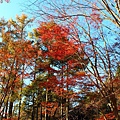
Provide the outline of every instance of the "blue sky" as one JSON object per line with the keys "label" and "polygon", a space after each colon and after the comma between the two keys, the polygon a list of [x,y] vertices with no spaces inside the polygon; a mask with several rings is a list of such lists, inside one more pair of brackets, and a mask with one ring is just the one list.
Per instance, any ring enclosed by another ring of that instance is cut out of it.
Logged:
{"label": "blue sky", "polygon": [[[29,17],[27,18],[32,18],[32,15],[30,15],[26,14],[26,11],[23,12],[22,10],[25,9],[25,6],[23,5],[28,4],[28,0],[10,0],[10,2],[8,3],[4,1],[6,0],[3,0],[3,3],[0,3],[0,19],[3,19],[3,17],[6,21],[12,18],[12,19],[16,19],[16,15],[17,15],[21,16],[23,13],[27,15]],[[34,23],[33,23],[31,28],[29,27],[30,28],[26,27],[28,31],[32,31],[30,30],[34,28],[32,27],[36,27]]]}
{"label": "blue sky", "polygon": [[3,18],[7,20],[11,18],[13,18],[14,19],[16,15],[16,14],[20,15],[23,13],[21,12],[22,10],[21,11],[22,7],[21,5],[24,4],[25,0],[10,0],[9,4],[8,2],[7,4],[4,0],[3,3],[0,3],[0,19]]}

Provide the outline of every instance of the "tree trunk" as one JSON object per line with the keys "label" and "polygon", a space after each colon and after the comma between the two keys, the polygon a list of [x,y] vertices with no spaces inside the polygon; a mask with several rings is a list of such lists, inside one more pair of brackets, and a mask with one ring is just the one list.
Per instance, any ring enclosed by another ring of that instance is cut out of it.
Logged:
{"label": "tree trunk", "polygon": [[66,120],[68,120],[68,110],[69,112],[68,107],[68,101],[69,101],[67,97],[66,100]]}
{"label": "tree trunk", "polygon": [[42,120],[42,105],[40,103],[40,120]]}
{"label": "tree trunk", "polygon": [[34,106],[35,108],[34,104],[35,106],[34,99],[35,97],[33,93],[33,102],[32,115],[32,120],[34,120],[35,114],[35,109]]}
{"label": "tree trunk", "polygon": [[110,97],[111,105],[112,103],[113,112],[115,116],[116,120],[120,120],[120,117],[118,113],[117,102],[117,98],[116,100],[115,94],[112,94]]}
{"label": "tree trunk", "polygon": [[7,119],[7,115],[8,109],[8,99],[6,103],[5,114],[5,119]]}
{"label": "tree trunk", "polygon": [[38,107],[39,109],[39,104],[37,104],[36,113],[36,120],[38,120],[38,114],[39,110]]}
{"label": "tree trunk", "polygon": [[45,111],[45,120],[47,120],[47,105],[46,105],[48,101],[48,90],[46,88],[46,98]]}
{"label": "tree trunk", "polygon": [[13,106],[13,102],[10,102],[9,107],[9,118],[12,118],[12,112]]}
{"label": "tree trunk", "polygon": [[63,102],[62,104],[63,100],[61,96],[61,99],[60,108],[61,120],[63,119]]}
{"label": "tree trunk", "polygon": [[[66,100],[66,120],[68,120],[68,116],[69,108],[69,100],[68,95],[67,93]],[[67,80],[68,82],[68,75],[69,73],[68,68],[68,64],[67,67],[67,74],[66,78],[67,76],[66,81],[66,87],[68,93],[69,91],[69,86]]]}
{"label": "tree trunk", "polygon": [[18,120],[20,120],[20,116],[21,108],[21,93],[20,96],[19,107],[18,118]]}

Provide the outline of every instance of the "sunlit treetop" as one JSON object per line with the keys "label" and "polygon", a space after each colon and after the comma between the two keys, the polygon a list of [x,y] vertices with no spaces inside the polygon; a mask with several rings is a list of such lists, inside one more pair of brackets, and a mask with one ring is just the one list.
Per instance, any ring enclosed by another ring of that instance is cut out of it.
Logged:
{"label": "sunlit treetop", "polygon": [[69,29],[67,27],[58,25],[53,21],[49,22],[42,22],[40,25],[40,26],[37,30],[41,39],[43,43],[52,43],[56,41],[65,41],[63,42],[67,41],[67,38],[69,33]]}
{"label": "sunlit treetop", "polygon": [[63,60],[67,57],[72,55],[76,53],[80,47],[80,44],[76,44],[76,41],[71,39],[70,36],[70,32],[69,28],[68,28],[65,26],[59,25],[57,24],[53,21],[49,22],[42,22],[38,28],[37,29],[38,36],[42,43],[46,47],[48,51],[46,53],[47,56],[50,56],[55,59],[59,60]]}

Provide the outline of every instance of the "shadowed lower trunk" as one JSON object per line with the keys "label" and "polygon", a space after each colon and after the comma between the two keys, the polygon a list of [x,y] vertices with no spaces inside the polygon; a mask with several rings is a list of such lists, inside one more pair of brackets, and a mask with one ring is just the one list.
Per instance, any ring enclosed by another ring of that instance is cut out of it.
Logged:
{"label": "shadowed lower trunk", "polygon": [[117,100],[115,96],[115,94],[112,94],[110,97],[111,105],[112,103],[113,112],[115,116],[115,118],[116,120],[120,120],[120,117],[118,111],[117,104]]}
{"label": "shadowed lower trunk", "polygon": [[13,102],[10,102],[9,107],[9,118],[12,118],[12,112],[13,106]]}

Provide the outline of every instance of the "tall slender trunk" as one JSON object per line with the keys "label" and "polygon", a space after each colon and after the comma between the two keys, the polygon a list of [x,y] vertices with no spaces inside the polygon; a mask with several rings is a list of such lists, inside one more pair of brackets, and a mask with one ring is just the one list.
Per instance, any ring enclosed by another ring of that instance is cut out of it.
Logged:
{"label": "tall slender trunk", "polygon": [[[67,94],[66,99],[66,120],[68,120],[68,116],[69,108],[68,110],[69,106],[69,99]],[[68,91],[69,93],[68,86],[69,88],[68,81],[68,64],[67,66],[67,70],[66,83],[66,88],[68,94]]]}
{"label": "tall slender trunk", "polygon": [[13,103],[12,100],[9,104],[9,118],[12,118],[12,111],[13,107]]}
{"label": "tall slender trunk", "polygon": [[36,120],[38,120],[38,115],[39,111],[38,107],[39,109],[39,104],[37,102],[36,114]]}
{"label": "tall slender trunk", "polygon": [[[36,113],[37,114],[35,111],[35,93],[33,91],[33,98],[32,103],[33,101],[32,112],[32,120],[36,119],[35,118]],[[36,73],[35,71],[34,73],[34,77],[33,75],[34,80],[36,80]],[[35,61],[35,68],[34,68],[36,72],[36,60]],[[37,116],[37,118],[38,118],[38,117]]]}
{"label": "tall slender trunk", "polygon": [[63,98],[61,97],[60,109],[61,119],[62,120],[63,118],[63,105],[62,101],[63,103]]}
{"label": "tall slender trunk", "polygon": [[[21,108],[22,96],[22,92],[23,82],[24,84],[23,79],[23,74],[25,73],[22,73],[22,76],[21,81],[22,79],[20,90],[20,94],[19,107],[18,116],[18,120],[20,120]],[[24,64],[23,66],[23,72],[24,70]]]}
{"label": "tall slender trunk", "polygon": [[[7,115],[8,109],[8,101],[7,99],[5,110],[5,119],[7,119]],[[8,97],[8,99],[9,99],[9,98]]]}
{"label": "tall slender trunk", "polygon": [[35,116],[35,103],[34,99],[35,97],[33,93],[33,102],[32,115],[32,120],[34,120]]}
{"label": "tall slender trunk", "polygon": [[20,120],[21,107],[21,94],[20,92],[20,96],[19,107],[18,116],[18,120]]}
{"label": "tall slender trunk", "polygon": [[[8,114],[9,118],[12,118],[12,114],[13,110],[12,112],[13,108],[13,102],[14,101],[10,100],[9,105],[9,110]],[[14,93],[14,91],[12,91],[11,95],[11,99]]]}
{"label": "tall slender trunk", "polygon": [[40,120],[42,120],[42,104],[40,104]]}
{"label": "tall slender trunk", "polygon": [[69,110],[68,107],[69,109],[68,104],[69,101],[67,97],[66,100],[66,120],[68,120],[68,112]]}
{"label": "tall slender trunk", "polygon": [[[61,120],[63,119],[63,97],[62,96],[63,94],[61,90],[61,97],[60,108]],[[63,66],[62,69],[62,74],[61,83],[61,87],[63,90],[63,83],[64,85],[63,81],[64,83],[63,78],[64,80],[63,71]]]}
{"label": "tall slender trunk", "polygon": [[47,105],[46,105],[48,101],[48,89],[46,87],[46,98],[45,111],[45,120],[47,120]]}

